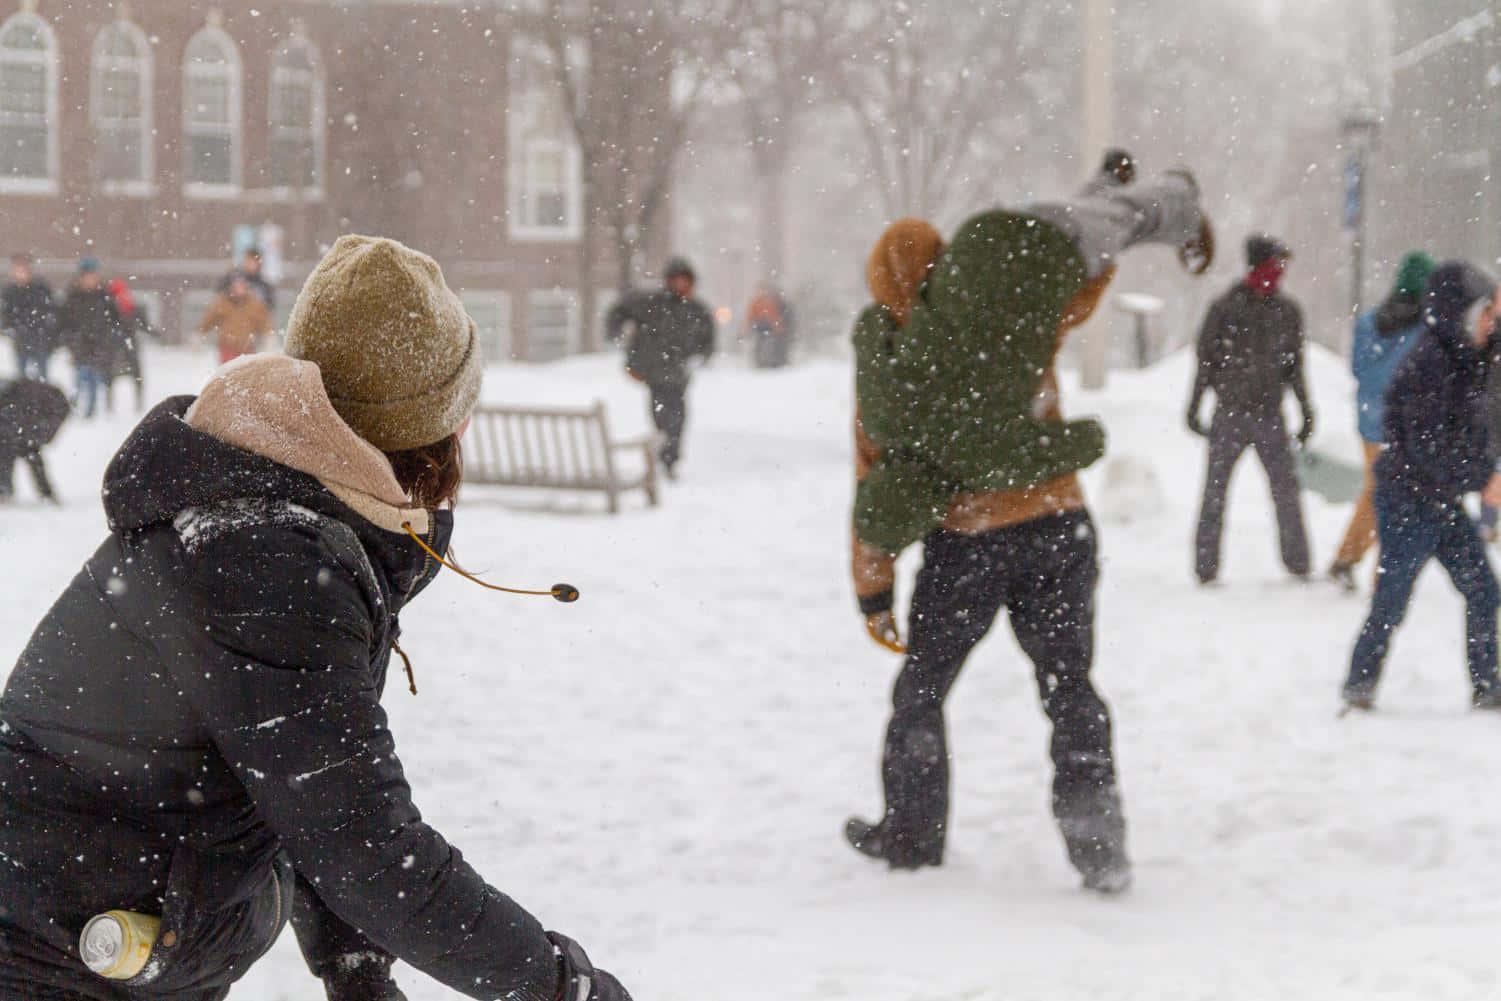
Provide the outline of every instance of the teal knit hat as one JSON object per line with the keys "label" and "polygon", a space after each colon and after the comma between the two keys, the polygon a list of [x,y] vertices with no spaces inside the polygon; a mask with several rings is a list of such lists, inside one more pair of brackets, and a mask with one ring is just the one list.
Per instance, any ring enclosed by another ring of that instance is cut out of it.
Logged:
{"label": "teal knit hat", "polygon": [[1421,297],[1426,289],[1431,275],[1435,267],[1435,261],[1428,253],[1421,251],[1412,251],[1403,256],[1399,267],[1395,284],[1395,291],[1398,296],[1415,300]]}

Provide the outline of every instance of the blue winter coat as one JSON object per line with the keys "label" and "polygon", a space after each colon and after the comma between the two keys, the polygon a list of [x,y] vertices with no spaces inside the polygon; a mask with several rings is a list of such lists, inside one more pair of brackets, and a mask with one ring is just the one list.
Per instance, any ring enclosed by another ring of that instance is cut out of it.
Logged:
{"label": "blue winter coat", "polygon": [[1400,365],[1387,393],[1383,429],[1388,447],[1376,464],[1376,474],[1382,486],[1410,503],[1457,505],[1465,494],[1484,489],[1494,466],[1489,451],[1485,392],[1489,357],[1468,338],[1464,315],[1469,304],[1458,297],[1458,290],[1445,284],[1445,268],[1439,268],[1431,285],[1423,320],[1428,328]]}
{"label": "blue winter coat", "polygon": [[1383,423],[1386,393],[1401,363],[1418,340],[1424,328],[1418,305],[1395,299],[1380,307],[1363,314],[1356,320],[1350,366],[1358,384],[1357,398],[1358,430],[1363,440],[1376,444],[1384,443]]}

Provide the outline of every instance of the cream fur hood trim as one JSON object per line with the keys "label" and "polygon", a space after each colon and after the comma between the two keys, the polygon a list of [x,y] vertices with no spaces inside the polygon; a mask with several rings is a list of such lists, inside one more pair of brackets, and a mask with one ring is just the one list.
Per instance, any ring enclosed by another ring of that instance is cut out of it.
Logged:
{"label": "cream fur hood trim", "polygon": [[406,521],[421,535],[429,529],[428,512],[411,506],[383,452],[360,437],[338,415],[328,397],[317,364],[277,355],[265,354],[242,357],[222,367],[214,374],[183,419],[191,426],[235,446],[311,476],[362,517],[386,531],[403,534]]}

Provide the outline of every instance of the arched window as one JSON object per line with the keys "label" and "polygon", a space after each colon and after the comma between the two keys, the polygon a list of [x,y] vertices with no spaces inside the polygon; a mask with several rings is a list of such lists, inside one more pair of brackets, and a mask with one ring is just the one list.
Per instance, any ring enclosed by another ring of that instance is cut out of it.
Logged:
{"label": "arched window", "polygon": [[529,39],[518,39],[512,50],[508,115],[509,205],[510,232],[513,238],[566,240],[578,238],[582,211],[582,159],[567,113],[564,95],[555,78],[553,53],[545,44]]}
{"label": "arched window", "polygon": [[148,39],[138,27],[123,21],[118,21],[99,32],[94,42],[92,70],[91,116],[95,145],[94,165],[96,181],[104,188],[145,187],[151,183],[154,167],[153,156],[151,99],[152,92],[152,59]]}
{"label": "arched window", "polygon": [[237,190],[241,184],[240,145],[242,114],[241,63],[234,41],[221,29],[211,27],[201,31],[189,41],[185,54],[183,73],[184,112],[183,116],[184,182],[188,189],[208,193],[218,190]]}
{"label": "arched window", "polygon": [[317,192],[322,190],[325,134],[324,85],[317,51],[309,41],[294,38],[286,40],[273,54],[269,90],[269,146],[270,184],[275,188]]}
{"label": "arched window", "polygon": [[55,190],[58,158],[58,50],[55,36],[49,25],[35,14],[24,12],[12,16],[0,26],[0,189],[47,191]]}

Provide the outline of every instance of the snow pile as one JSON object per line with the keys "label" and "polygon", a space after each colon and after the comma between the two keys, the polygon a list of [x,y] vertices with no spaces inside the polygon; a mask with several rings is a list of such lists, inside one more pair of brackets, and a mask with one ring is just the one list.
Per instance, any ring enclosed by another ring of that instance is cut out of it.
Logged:
{"label": "snow pile", "polygon": [[[1501,883],[1494,861],[1501,838],[1501,721],[1468,713],[1459,602],[1436,572],[1426,575],[1391,660],[1378,716],[1336,720],[1337,692],[1365,606],[1325,585],[1292,585],[1279,568],[1264,477],[1248,459],[1231,492],[1223,586],[1206,592],[1192,584],[1190,548],[1204,449],[1181,425],[1191,368],[1181,355],[1146,373],[1116,373],[1106,394],[1084,394],[1067,378],[1062,396],[1069,416],[1101,413],[1111,433],[1111,459],[1085,475],[1102,536],[1098,682],[1114,708],[1138,889],[1105,902],[1080,893],[1048,814],[1047,734],[1028,666],[1003,625],[977,651],[950,701],[956,796],[948,866],[894,876],[849,851],[839,836],[844,817],[879,805],[877,756],[896,662],[864,638],[847,578],[851,377],[847,366],[828,362],[768,374],[719,364],[694,383],[684,478],[654,511],[634,496],[620,517],[605,516],[601,497],[471,489],[462,500],[456,544],[465,565],[500,583],[534,587],[567,578],[583,590],[578,605],[494,596],[445,573],[404,617],[403,644],[426,681],[417,699],[392,684],[385,701],[420,807],[491,880],[584,945],[644,1001],[932,1001],[1492,998],[1501,988],[1494,961]],[[0,524],[0,551],[14,571],[0,607],[8,659],[105,529],[96,490],[106,459],[131,424],[125,415],[94,425],[69,424],[52,455],[64,509],[21,501]],[[646,430],[645,402],[612,357],[490,369],[486,400],[573,404],[605,399],[617,437]],[[1356,459],[1350,384],[1338,359],[1315,352],[1310,359],[1322,450]],[[279,1001],[317,997],[289,933],[232,996]],[[205,358],[157,353],[148,359],[153,394],[192,389],[208,371]],[[1307,510],[1318,566],[1330,559],[1348,511],[1308,497]],[[404,967],[398,971],[412,1001],[452,996]],[[910,593],[910,556],[898,591]]]}

